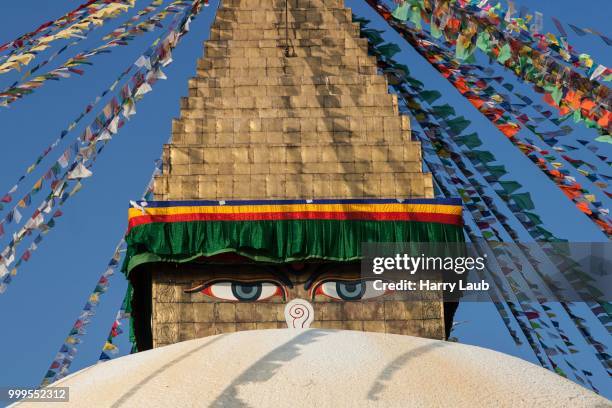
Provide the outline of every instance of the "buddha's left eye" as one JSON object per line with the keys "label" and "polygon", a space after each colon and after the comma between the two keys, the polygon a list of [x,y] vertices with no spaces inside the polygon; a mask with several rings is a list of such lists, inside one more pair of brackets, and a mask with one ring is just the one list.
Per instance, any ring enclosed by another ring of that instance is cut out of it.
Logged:
{"label": "buddha's left eye", "polygon": [[375,298],[386,294],[386,292],[382,290],[378,290],[374,288],[374,281],[368,280],[328,280],[317,285],[314,291],[314,295],[323,295],[336,300],[355,301]]}
{"label": "buddha's left eye", "polygon": [[208,284],[201,290],[205,295],[224,300],[239,302],[253,302],[267,300],[277,296],[281,297],[284,296],[284,291],[277,283],[271,282],[250,282],[228,281],[221,281]]}

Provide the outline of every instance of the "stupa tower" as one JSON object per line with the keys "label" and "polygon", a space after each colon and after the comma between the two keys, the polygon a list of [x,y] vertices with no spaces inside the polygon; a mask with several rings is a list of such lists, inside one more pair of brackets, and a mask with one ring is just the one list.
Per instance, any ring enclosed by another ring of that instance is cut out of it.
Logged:
{"label": "stupa tower", "polygon": [[[286,328],[289,323],[287,308],[293,299],[313,304],[308,323],[315,327],[399,333],[442,339],[447,336],[454,308],[448,309],[439,293],[420,301],[406,302],[390,296],[365,302],[366,283],[361,281],[358,261],[362,242],[461,240],[460,207],[455,203],[412,217],[407,215],[415,206],[423,213],[435,207],[431,175],[422,171],[420,143],[411,139],[409,118],[399,114],[396,96],[389,94],[386,78],[378,74],[375,57],[368,55],[367,40],[359,36],[359,25],[352,22],[352,12],[339,0],[225,0],[220,6],[195,77],[189,80],[189,95],[181,100],[180,117],[173,122],[171,141],[163,149],[163,173],[155,179],[155,203],[145,203],[143,208],[130,210],[129,254],[126,269],[135,290],[132,304],[138,346],[141,350],[214,334],[251,329]],[[424,199],[416,204],[401,204],[406,199]],[[441,210],[445,221],[439,223]]]}
{"label": "stupa tower", "polygon": [[172,141],[163,149],[164,174],[155,181],[156,200],[189,200],[353,198],[433,197],[431,176],[422,172],[420,143],[411,140],[409,117],[399,115],[396,96],[389,94],[386,79],[377,73],[375,57],[367,55],[367,39],[359,38],[359,25],[352,22],[351,10],[344,7],[342,0],[288,0],[288,10],[284,0],[225,0],[219,9],[205,48],[205,56],[198,61],[197,75],[189,81],[189,96],[181,100],[181,115],[173,122]]}

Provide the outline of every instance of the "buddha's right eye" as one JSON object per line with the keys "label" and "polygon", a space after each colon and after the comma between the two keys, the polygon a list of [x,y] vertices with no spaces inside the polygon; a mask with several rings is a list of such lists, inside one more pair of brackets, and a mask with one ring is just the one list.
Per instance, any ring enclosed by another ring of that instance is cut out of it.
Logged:
{"label": "buddha's right eye", "polygon": [[207,284],[200,290],[203,294],[217,299],[238,302],[254,302],[268,300],[277,297],[285,297],[284,289],[277,283],[269,281],[244,282],[231,280],[226,281],[218,281]]}

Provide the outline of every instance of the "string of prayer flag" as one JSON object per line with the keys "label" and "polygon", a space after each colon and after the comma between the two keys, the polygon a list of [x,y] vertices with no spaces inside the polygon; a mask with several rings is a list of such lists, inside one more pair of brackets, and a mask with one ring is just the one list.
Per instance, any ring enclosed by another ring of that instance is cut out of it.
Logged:
{"label": "string of prayer flag", "polygon": [[[49,80],[57,81],[63,79],[70,78],[72,74],[83,75],[85,72],[83,68],[86,65],[92,65],[91,58],[98,55],[111,53],[113,47],[126,46],[138,36],[154,30],[159,27],[162,27],[161,22],[170,13],[179,13],[185,8],[190,6],[189,2],[180,0],[176,0],[170,4],[161,11],[152,16],[145,21],[138,24],[132,21],[125,24],[135,25],[130,30],[123,30],[119,34],[114,31],[110,35],[110,39],[103,44],[91,50],[84,51],[69,59],[59,67],[45,73],[40,74],[25,82],[16,82],[7,88],[0,92],[0,106],[6,107],[18,100],[33,93],[35,89],[42,87]],[[140,18],[147,14],[147,13],[134,16]]]}
{"label": "string of prayer flag", "polygon": [[[15,234],[9,244],[0,254],[0,293],[4,292],[12,280],[21,264],[29,260],[43,238],[42,234],[48,232],[55,224],[55,219],[63,214],[56,210],[45,224],[45,215],[51,214],[54,208],[62,205],[82,188],[83,177],[90,177],[90,169],[106,144],[111,140],[109,127],[121,114],[121,109],[117,109],[111,116],[105,120],[104,112],[99,118],[101,123],[90,140],[82,139],[86,146],[79,149],[77,157],[56,182],[53,191],[44,203],[44,208],[39,207],[33,216],[32,221],[27,223]],[[178,44],[183,35],[188,32],[190,21],[201,11],[202,0],[194,0],[190,8],[182,15],[177,15],[175,22],[168,30],[168,35],[161,41],[157,43],[155,51],[151,55],[146,57],[149,61],[133,77],[131,82],[122,88],[123,101],[121,107],[126,119],[133,113],[126,111],[126,107],[138,100],[152,90],[152,86],[157,80],[166,77],[159,74],[160,68],[172,62],[172,51]],[[35,229],[42,231],[20,257],[16,257],[16,247]],[[118,128],[121,123],[119,119]]]}
{"label": "string of prayer flag", "polygon": [[[5,205],[13,201],[15,194],[22,182],[26,180],[27,176],[37,169],[44,159],[58,147],[60,143],[80,122],[84,118],[102,101],[105,96],[112,92],[120,85],[122,80],[131,72],[144,57],[140,57],[135,63],[129,65],[113,82],[113,83],[84,108],[84,109],[65,129],[60,132],[60,136],[40,154],[34,162],[29,166],[24,174],[18,179],[16,184],[6,193],[0,198],[0,214]],[[55,164],[50,167],[45,173],[44,180],[48,180],[59,172],[59,167],[64,168],[68,166],[72,151],[77,149],[68,148],[62,154]],[[135,113],[135,108],[134,101],[123,99],[124,107],[124,116],[127,118]],[[175,1],[166,8],[163,12],[169,12],[169,10],[180,11],[178,3],[185,3]],[[116,107],[116,101],[112,101],[103,108],[107,120],[109,116],[108,112],[113,109],[113,103]],[[143,56],[153,53],[156,48],[158,40],[155,40],[143,54]],[[90,125],[85,131],[86,136],[82,139],[86,141],[91,140],[92,130]],[[36,184],[43,180],[38,180]]]}
{"label": "string of prayer flag", "polygon": [[[610,133],[610,120],[612,113],[609,106],[609,88],[587,78],[549,57],[548,53],[531,45],[520,36],[513,36],[499,26],[504,20],[472,5],[460,2],[435,0],[415,0],[410,2],[415,18],[421,19],[425,17],[430,25],[429,31],[434,38],[443,38],[456,49],[457,57],[466,59],[466,62],[471,62],[471,55],[475,49],[479,49],[491,58],[508,68],[521,79],[532,83],[536,91],[545,95],[545,101],[563,115],[574,113],[586,126],[595,128],[603,135]],[[383,4],[375,1],[367,2],[378,11],[389,24],[393,25],[399,22]],[[572,105],[566,98],[571,91],[580,93],[580,102],[578,107]],[[417,31],[426,30],[420,23],[415,25],[413,19],[409,18],[405,23],[411,23]],[[527,28],[525,24],[517,27]],[[529,31],[522,29],[521,34]]]}
{"label": "string of prayer flag", "polygon": [[87,16],[82,19],[78,22],[54,34],[46,35],[34,40],[32,46],[26,51],[9,55],[5,62],[0,63],[0,75],[14,70],[20,71],[24,67],[31,63],[36,57],[38,53],[49,48],[51,43],[58,40],[74,38],[84,39],[91,30],[91,27],[101,26],[106,20],[114,18],[127,11],[135,5],[135,0],[122,0],[120,1],[109,1],[101,3],[98,5],[90,5],[85,8],[88,12]]}
{"label": "string of prayer flag", "polygon": [[[407,101],[407,106],[410,108],[418,122],[426,128],[425,134],[437,138],[435,144],[437,147],[435,152],[445,163],[437,169],[435,163],[427,163],[429,168],[431,169],[435,176],[439,169],[447,171],[458,163],[462,162],[461,153],[474,160],[476,160],[475,164],[487,168],[497,171],[497,177],[493,173],[489,173],[493,178],[487,179],[491,181],[499,182],[499,172],[491,163],[495,160],[490,153],[484,152],[474,151],[474,148],[481,145],[474,133],[464,137],[458,136],[459,139],[470,145],[471,155],[469,155],[465,152],[461,152],[448,150],[448,145],[443,151],[437,150],[442,146],[446,146],[442,140],[438,138],[441,134],[442,127],[432,127],[431,117],[427,119],[432,113],[431,111],[427,112],[418,105],[415,105],[415,98],[423,91],[414,84],[419,82],[411,79],[405,81],[407,87],[413,86],[413,99]],[[516,191],[521,187],[519,183],[510,181],[508,182],[503,181],[497,184],[502,187],[501,193],[495,192],[509,199],[513,202],[516,207],[517,214],[521,214],[520,210],[525,208],[529,209],[533,209],[533,203],[526,193],[517,194]],[[464,184],[462,189],[463,193],[459,192],[467,206],[471,211],[479,211],[480,206],[477,201],[465,201],[467,197],[464,193],[474,190],[474,194],[478,194],[477,198],[479,202],[491,205],[494,203],[481,191],[482,186],[472,181],[472,185],[468,185]],[[543,354],[540,353],[541,362],[545,363],[547,358],[552,357],[559,353],[559,350],[566,350],[562,353],[566,354],[571,352],[571,342],[564,342],[565,346],[560,346],[552,347],[547,343],[535,344],[531,338],[530,343],[534,346],[534,350],[538,356],[537,350],[543,348]],[[552,366],[550,368],[562,375],[566,375],[565,371],[570,370],[573,374],[576,381],[596,389],[592,384],[588,378],[584,378],[580,373],[573,369],[575,365],[565,359],[566,369],[562,370],[557,362],[551,361]],[[534,213],[532,217],[526,217],[522,218],[523,224],[530,223],[526,225],[534,232],[541,233],[541,227],[532,225],[534,222],[541,224],[541,220]],[[461,131],[465,128],[464,119],[459,118],[451,120],[452,126],[447,126],[447,130],[456,135],[457,131]],[[491,217],[481,216],[485,214],[479,213],[481,219],[486,219],[487,223],[479,222],[475,224],[484,232],[488,232],[482,228],[488,229],[495,223]],[[383,70],[394,75],[402,71],[396,67],[383,66]],[[509,232],[513,232],[508,223],[504,221],[504,217],[501,215],[501,225]],[[553,321],[548,324],[537,323],[536,327],[554,327],[558,326]],[[586,339],[591,341],[591,344],[595,345],[599,343],[591,337],[591,333],[583,333]],[[390,78],[389,83],[396,88],[401,82],[396,78]],[[527,300],[535,297],[518,291],[521,299]],[[543,308],[538,312],[528,312],[529,316],[535,317],[544,314]],[[497,236],[499,240],[499,229],[494,229],[488,236],[490,238]],[[473,172],[469,172],[466,168],[462,168],[461,172],[468,175],[468,180],[473,176]],[[518,309],[514,308],[512,313],[516,316],[523,312]],[[495,207],[491,207],[496,217],[500,217],[500,215],[495,209]],[[567,336],[558,336],[553,333],[553,338],[567,338]],[[452,160],[447,160],[441,157],[447,157],[450,152]],[[511,233],[511,240],[517,240],[516,235]],[[530,330],[535,328],[527,326],[523,324],[523,328]],[[454,182],[458,182],[457,175],[458,173],[454,173]],[[515,266],[525,265],[525,263],[518,261]],[[508,323],[507,315],[502,317],[505,323]],[[451,114],[447,112],[443,116],[444,120]],[[533,283],[530,281],[528,287],[533,288]],[[604,360],[601,364],[607,364],[608,362]],[[511,328],[511,334],[516,332]],[[401,94],[406,90],[399,90]],[[503,308],[497,308],[501,312]],[[548,233],[551,238],[552,240],[552,234]],[[572,311],[568,307],[569,313]],[[455,128],[453,129],[454,126],[460,126]],[[430,132],[435,129],[435,132]],[[425,151],[427,151],[424,144]]]}
{"label": "string of prayer flag", "polygon": [[546,151],[535,149],[524,150],[530,146],[515,137],[521,128],[519,124],[511,121],[492,108],[478,97],[472,94],[464,79],[460,78],[459,70],[455,67],[450,67],[438,63],[437,58],[433,58],[432,54],[425,51],[424,47],[433,48],[434,44],[418,36],[404,25],[393,19],[392,15],[387,8],[376,0],[366,1],[405,39],[422,55],[446,78],[476,107],[516,146],[527,156],[536,161],[538,166],[561,190],[568,198],[574,202],[578,210],[588,217],[608,236],[612,234],[612,222],[609,218],[605,208],[601,211],[593,206],[600,204],[596,201],[591,202],[586,196],[594,196],[574,179],[557,170],[546,165],[546,160],[541,156],[546,156]]}

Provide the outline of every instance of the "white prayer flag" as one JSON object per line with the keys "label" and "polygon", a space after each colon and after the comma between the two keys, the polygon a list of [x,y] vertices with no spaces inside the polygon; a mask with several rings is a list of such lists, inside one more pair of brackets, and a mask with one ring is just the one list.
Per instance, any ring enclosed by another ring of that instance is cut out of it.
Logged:
{"label": "white prayer flag", "polygon": [[90,170],[85,167],[82,163],[79,163],[68,175],[68,179],[78,179],[91,177],[93,174]]}
{"label": "white prayer flag", "polygon": [[118,115],[113,118],[108,127],[108,129],[112,134],[116,134],[118,132],[118,128],[120,119],[119,115]]}
{"label": "white prayer flag", "polygon": [[17,208],[15,208],[14,211],[14,219],[17,224],[21,222],[22,216],[20,212],[19,212]]}
{"label": "white prayer flag", "polygon": [[135,96],[141,96],[152,91],[152,87],[147,83],[145,82],[138,88],[135,94]]}
{"label": "white prayer flag", "polygon": [[59,161],[57,161],[62,168],[66,168],[68,166],[68,162],[70,154],[69,150],[66,150],[58,160]]}

